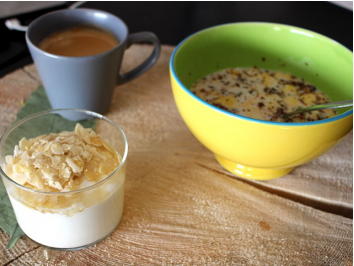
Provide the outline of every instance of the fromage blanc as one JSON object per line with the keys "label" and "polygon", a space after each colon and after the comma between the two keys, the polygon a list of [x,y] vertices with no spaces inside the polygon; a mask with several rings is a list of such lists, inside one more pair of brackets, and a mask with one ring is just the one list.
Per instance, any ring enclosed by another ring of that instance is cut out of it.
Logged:
{"label": "fromage blanc", "polygon": [[124,193],[125,165],[121,165],[122,159],[116,150],[91,129],[82,127],[78,122],[73,132],[66,131],[44,135],[29,139],[22,138],[14,150],[14,154],[5,156],[6,163],[2,167],[7,176],[21,186],[11,186],[6,182],[7,189],[18,223],[27,236],[40,244],[55,248],[70,249],[82,247],[97,242],[111,233],[117,226],[122,216]]}

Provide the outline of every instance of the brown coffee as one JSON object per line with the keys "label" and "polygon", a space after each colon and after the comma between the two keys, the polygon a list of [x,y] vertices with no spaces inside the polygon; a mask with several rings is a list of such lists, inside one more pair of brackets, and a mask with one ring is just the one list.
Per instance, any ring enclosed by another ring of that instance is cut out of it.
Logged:
{"label": "brown coffee", "polygon": [[113,48],[119,44],[118,40],[110,33],[106,31],[89,26],[83,25],[68,29],[64,31],[56,32],[46,38],[39,44],[39,48],[47,52],[58,55],[65,56],[80,57],[85,56],[89,56],[105,52]]}

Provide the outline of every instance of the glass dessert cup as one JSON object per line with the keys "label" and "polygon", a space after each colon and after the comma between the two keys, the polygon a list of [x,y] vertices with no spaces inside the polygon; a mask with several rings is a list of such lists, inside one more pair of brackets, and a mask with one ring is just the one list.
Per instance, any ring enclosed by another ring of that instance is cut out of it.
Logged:
{"label": "glass dessert cup", "polygon": [[[36,243],[50,248],[63,250],[80,249],[94,244],[105,238],[116,229],[121,219],[123,211],[125,175],[128,146],[125,135],[118,125],[102,115],[88,111],[76,109],[58,109],[41,112],[27,117],[14,124],[5,132],[0,141],[0,173],[15,213],[18,224],[26,235]],[[103,138],[118,154],[119,163],[112,173],[97,183],[92,182],[73,191],[49,192],[31,188],[18,184],[4,172],[5,156],[14,154],[14,148],[24,136],[27,140],[42,135],[67,131],[74,131],[76,123],[82,124],[85,128],[94,126],[93,130]],[[76,121],[78,116],[86,119],[81,121]],[[75,121],[68,120],[62,117],[71,118]]]}

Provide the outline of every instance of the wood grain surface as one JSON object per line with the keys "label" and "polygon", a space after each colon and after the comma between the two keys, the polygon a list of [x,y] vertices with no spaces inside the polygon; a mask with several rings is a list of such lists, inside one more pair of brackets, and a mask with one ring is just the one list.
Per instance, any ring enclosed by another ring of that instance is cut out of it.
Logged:
{"label": "wood grain surface", "polygon": [[[312,162],[297,168],[287,176],[268,182],[249,181],[231,175],[219,166],[211,153],[195,139],[183,122],[174,103],[169,78],[169,60],[174,47],[162,46],[161,56],[154,67],[136,80],[116,88],[110,110],[106,115],[118,124],[127,135],[129,147],[125,194],[125,206],[121,222],[112,234],[96,245],[78,251],[57,251],[38,246],[24,235],[10,251],[5,248],[10,236],[0,230],[0,265],[223,265],[353,265],[353,223],[352,219],[353,185],[353,146],[351,133],[331,151]],[[15,120],[16,114],[29,96],[41,83],[34,66],[30,65],[0,79],[0,135]],[[130,69],[150,53],[151,47],[147,45],[135,45],[126,52],[122,71]]]}

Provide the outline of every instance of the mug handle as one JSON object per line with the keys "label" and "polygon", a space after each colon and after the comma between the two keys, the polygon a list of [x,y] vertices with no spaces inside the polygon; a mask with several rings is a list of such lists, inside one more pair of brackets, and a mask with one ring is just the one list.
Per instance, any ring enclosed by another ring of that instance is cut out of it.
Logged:
{"label": "mug handle", "polygon": [[123,74],[119,74],[119,84],[122,84],[127,82],[139,76],[144,73],[154,65],[158,58],[159,57],[161,48],[160,47],[160,42],[156,35],[154,33],[150,32],[141,32],[137,33],[134,33],[129,35],[127,41],[127,48],[131,46],[132,44],[137,43],[141,43],[145,42],[150,43],[154,45],[154,49],[148,58],[138,66],[135,68]]}

